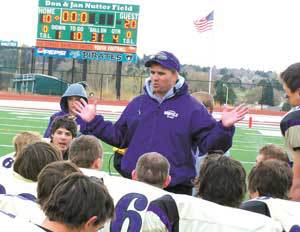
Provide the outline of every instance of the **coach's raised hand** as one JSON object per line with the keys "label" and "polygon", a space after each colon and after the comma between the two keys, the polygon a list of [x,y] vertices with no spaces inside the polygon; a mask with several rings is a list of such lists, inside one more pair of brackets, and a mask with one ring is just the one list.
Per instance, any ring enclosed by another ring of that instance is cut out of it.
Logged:
{"label": "coach's raised hand", "polygon": [[223,111],[222,118],[221,117],[222,125],[225,127],[230,127],[234,125],[237,122],[243,119],[248,112],[248,107],[246,107],[243,103],[235,108],[233,108],[233,109],[226,106],[225,107]]}
{"label": "coach's raised hand", "polygon": [[77,115],[78,115],[84,120],[88,122],[92,121],[95,118],[96,114],[96,101],[92,104],[88,104],[81,98],[80,97],[80,102],[78,101],[77,100],[74,104],[76,111],[75,111]]}

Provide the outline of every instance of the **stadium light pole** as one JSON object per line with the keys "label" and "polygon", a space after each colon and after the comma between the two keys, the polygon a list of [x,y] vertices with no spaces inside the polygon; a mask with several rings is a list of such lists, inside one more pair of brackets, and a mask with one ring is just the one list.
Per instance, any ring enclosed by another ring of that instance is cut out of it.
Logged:
{"label": "stadium light pole", "polygon": [[228,98],[229,89],[227,85],[223,83],[223,87],[227,88],[226,89],[226,96],[225,103],[227,106]]}

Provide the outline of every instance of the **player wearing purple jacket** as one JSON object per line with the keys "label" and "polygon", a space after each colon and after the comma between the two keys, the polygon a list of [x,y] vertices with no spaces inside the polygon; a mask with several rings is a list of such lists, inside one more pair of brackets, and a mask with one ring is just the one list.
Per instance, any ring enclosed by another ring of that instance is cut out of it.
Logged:
{"label": "player wearing purple jacket", "polygon": [[170,174],[172,178],[170,185],[166,190],[177,193],[191,194],[192,190],[192,181],[196,174],[194,165],[195,160],[191,152],[192,145],[197,145],[202,153],[215,149],[227,151],[231,146],[234,129],[234,123],[242,119],[249,109],[240,106],[230,111],[227,110],[223,112],[222,120],[218,122],[209,114],[204,106],[188,94],[188,87],[183,77],[179,76],[180,64],[177,58],[171,53],[163,51],[153,56],[146,62],[145,66],[150,68],[150,76],[146,81],[144,89],[145,93],[137,97],[130,102],[118,120],[115,124],[109,121],[105,121],[102,115],[96,115],[96,105],[88,105],[82,98],[81,103],[75,102],[77,114],[83,119],[87,121],[87,130],[105,142],[114,146],[122,148],[128,148],[121,162],[121,170],[130,174],[134,168],[139,157],[146,152],[159,152],[167,158],[170,164]]}

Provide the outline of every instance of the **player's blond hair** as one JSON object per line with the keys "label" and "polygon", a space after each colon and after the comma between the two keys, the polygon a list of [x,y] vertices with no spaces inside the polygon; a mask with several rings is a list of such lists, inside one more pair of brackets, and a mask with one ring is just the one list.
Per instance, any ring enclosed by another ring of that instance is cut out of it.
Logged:
{"label": "player's blond hair", "polygon": [[201,91],[198,92],[195,92],[190,95],[194,97],[194,98],[200,102],[204,103],[203,104],[211,114],[213,112],[214,104],[214,100],[212,95],[207,92]]}
{"label": "player's blond hair", "polygon": [[37,132],[27,131],[23,132],[22,132],[14,136],[13,140],[12,141],[13,144],[15,149],[15,155],[13,156],[17,157],[18,155],[26,145],[41,141],[42,139],[41,135]]}

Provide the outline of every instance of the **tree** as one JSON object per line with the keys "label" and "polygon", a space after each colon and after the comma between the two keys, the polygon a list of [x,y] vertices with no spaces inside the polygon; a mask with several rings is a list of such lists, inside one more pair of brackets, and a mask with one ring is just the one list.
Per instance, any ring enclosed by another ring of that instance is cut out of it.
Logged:
{"label": "tree", "polygon": [[280,105],[283,101],[283,93],[277,90],[278,89],[273,89],[274,95],[273,99],[274,103],[275,107],[276,106]]}
{"label": "tree", "polygon": [[283,87],[279,80],[277,79],[271,79],[271,81],[272,87],[280,91],[283,91]]}
{"label": "tree", "polygon": [[231,72],[231,74],[227,74],[223,75],[222,80],[223,82],[227,82],[231,79],[235,77],[234,76]]}
{"label": "tree", "polygon": [[[224,86],[225,84],[223,81],[219,80],[218,79],[215,83],[216,95],[215,93],[214,100],[219,103],[222,104],[226,103],[226,99],[227,91],[226,87]],[[226,85],[228,88],[228,104],[234,104],[237,98],[237,97],[230,83],[226,83]]]}
{"label": "tree", "polygon": [[230,71],[226,68],[222,68],[221,70],[220,68],[220,74],[223,75],[227,75],[229,72]]}
{"label": "tree", "polygon": [[255,74],[262,77],[269,77],[269,74],[268,73],[263,71],[258,70],[254,72],[256,73]]}
{"label": "tree", "polygon": [[248,104],[257,104],[259,101],[262,94],[262,88],[258,86],[257,87],[249,89],[246,94],[245,97],[245,102]]}
{"label": "tree", "polygon": [[[229,93],[228,94],[228,104],[234,105],[234,104],[236,101],[237,97],[231,84],[227,84],[227,85],[229,89],[228,88]],[[226,95],[226,92],[225,93]]]}
{"label": "tree", "polygon": [[268,80],[262,80],[257,84],[262,86],[262,94],[261,98],[259,102],[259,104],[264,105],[274,106],[274,94],[272,86],[270,81]]}
{"label": "tree", "polygon": [[210,67],[203,67],[201,71],[204,72],[209,72],[210,71]]}

